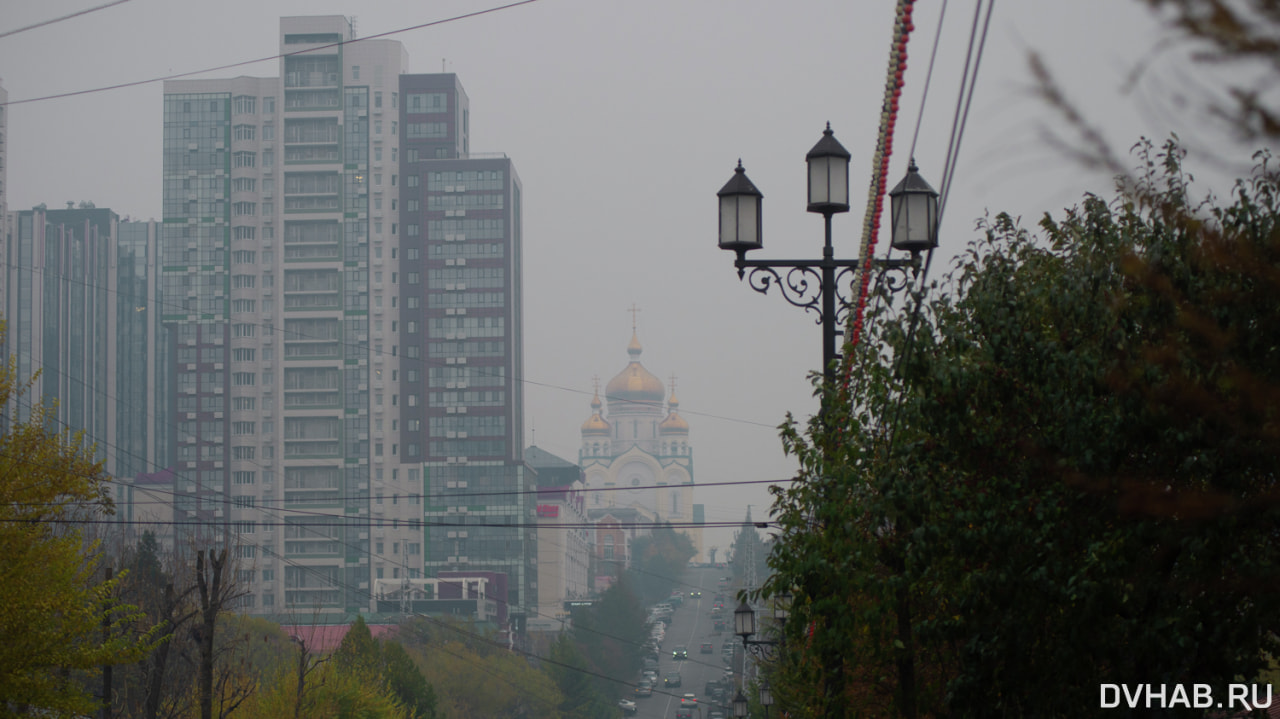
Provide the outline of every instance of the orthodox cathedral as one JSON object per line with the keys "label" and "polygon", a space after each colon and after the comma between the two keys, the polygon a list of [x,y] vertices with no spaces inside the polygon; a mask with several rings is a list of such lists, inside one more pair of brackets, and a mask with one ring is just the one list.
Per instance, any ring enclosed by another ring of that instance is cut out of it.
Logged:
{"label": "orthodox cathedral", "polygon": [[640,363],[642,348],[633,325],[633,335],[627,350],[630,360],[626,367],[606,384],[604,403],[600,398],[598,381],[591,404],[592,414],[581,427],[582,443],[579,459],[587,489],[620,487],[617,491],[588,492],[587,510],[597,516],[607,511],[620,515],[633,513],[639,522],[669,522],[692,539],[700,557],[703,553],[701,527],[689,526],[703,523],[702,506],[693,504],[693,471],[688,422],[679,414],[673,376],[670,396],[663,383]]}

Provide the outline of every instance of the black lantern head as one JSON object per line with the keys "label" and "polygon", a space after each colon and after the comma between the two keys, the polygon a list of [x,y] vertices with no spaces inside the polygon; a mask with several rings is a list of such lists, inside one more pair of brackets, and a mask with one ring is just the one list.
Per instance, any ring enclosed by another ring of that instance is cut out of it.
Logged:
{"label": "black lantern head", "polygon": [[889,193],[891,201],[891,244],[894,249],[917,253],[937,247],[938,193],[919,175],[917,166],[912,159],[905,178]]}
{"label": "black lantern head", "polygon": [[753,610],[744,600],[734,612],[735,628],[735,633],[745,639],[756,633],[755,622],[755,615]]}
{"label": "black lantern head", "polygon": [[821,140],[806,154],[806,162],[808,166],[808,211],[823,214],[843,213],[849,211],[849,188],[848,173],[851,155],[835,138],[829,122]]}
{"label": "black lantern head", "polygon": [[761,248],[762,194],[746,176],[740,160],[733,176],[718,193],[720,210],[719,229],[719,248],[737,252],[741,256],[744,252]]}
{"label": "black lantern head", "polygon": [[732,707],[734,716],[740,719],[748,716],[749,710],[748,701],[739,689],[732,701]]}

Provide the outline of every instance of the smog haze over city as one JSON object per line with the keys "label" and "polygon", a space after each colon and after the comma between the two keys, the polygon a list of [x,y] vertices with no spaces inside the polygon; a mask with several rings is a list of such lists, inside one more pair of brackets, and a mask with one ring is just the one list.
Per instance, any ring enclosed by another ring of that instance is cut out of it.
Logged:
{"label": "smog haze over city", "polygon": [[[853,257],[862,237],[863,205],[880,119],[893,14],[890,2],[719,0],[541,0],[386,36],[403,43],[412,73],[456,72],[472,103],[471,150],[509,155],[524,185],[525,443],[576,462],[594,388],[624,369],[634,324],[646,369],[665,381],[674,376],[693,451],[695,484],[786,481],[797,468],[783,452],[776,428],[790,412],[803,421],[817,410],[809,377],[821,363],[820,333],[813,316],[739,282],[730,255],[716,248],[716,194],[740,160],[765,197],[762,257],[819,258],[822,220],[805,212],[805,156],[828,122],[852,156],[853,209],[835,220],[836,256]],[[361,38],[486,11],[498,5],[469,0],[186,3],[136,0],[0,39],[0,76],[8,93],[8,209],[89,201],[135,219],[161,219],[162,84],[156,77],[277,77],[280,16],[343,15],[354,18]],[[936,279],[973,237],[976,218],[1005,210],[1027,222],[1076,203],[1085,191],[1110,192],[1109,172],[1081,167],[1065,149],[1078,135],[1037,92],[1027,55],[1038,52],[1072,103],[1121,154],[1143,134],[1159,141],[1176,131],[1191,147],[1191,164],[1212,156],[1203,181],[1247,167],[1247,152],[1179,124],[1203,125],[1204,118],[1182,118],[1145,91],[1177,83],[1191,66],[1175,52],[1156,49],[1169,32],[1141,3],[1092,0],[1066,3],[1036,0],[999,5],[992,18],[932,269]],[[925,74],[939,20],[939,2],[918,2],[889,183],[904,175],[912,137],[920,125],[914,154],[923,176],[940,189],[973,16],[970,4],[952,3],[937,46],[937,66],[921,113]],[[770,500],[765,483],[697,489],[708,523],[767,516]],[[8,3],[3,31],[84,10],[85,2]],[[706,546],[726,549],[733,531],[709,531]],[[1143,61],[1159,54],[1162,66],[1133,77]]]}

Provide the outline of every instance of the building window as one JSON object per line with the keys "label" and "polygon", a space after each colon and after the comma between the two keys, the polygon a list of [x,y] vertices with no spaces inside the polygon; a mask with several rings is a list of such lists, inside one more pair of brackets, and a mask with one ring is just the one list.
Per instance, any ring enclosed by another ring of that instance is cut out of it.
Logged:
{"label": "building window", "polygon": [[352,80],[360,80],[360,67],[357,65],[353,65],[351,69],[352,69]]}

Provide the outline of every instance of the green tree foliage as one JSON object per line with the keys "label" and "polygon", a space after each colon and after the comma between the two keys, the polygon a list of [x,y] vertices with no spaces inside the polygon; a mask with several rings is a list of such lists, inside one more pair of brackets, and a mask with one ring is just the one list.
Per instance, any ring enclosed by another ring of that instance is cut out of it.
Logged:
{"label": "green tree foliage", "polygon": [[691,558],[696,555],[696,549],[688,535],[674,530],[668,523],[654,526],[649,536],[638,537],[632,541],[628,582],[644,603],[655,603],[668,598]]}
{"label": "green tree foliage", "polygon": [[782,533],[769,560],[774,573],[764,593],[795,592],[775,697],[795,717],[895,714],[906,716],[1099,716],[1098,683],[1213,684],[1225,696],[1225,682],[1257,676],[1267,653],[1275,653],[1280,604],[1277,594],[1277,470],[1280,452],[1280,245],[1280,185],[1265,153],[1252,179],[1236,184],[1230,206],[1191,202],[1178,148],[1170,142],[1160,153],[1143,143],[1139,176],[1110,203],[1092,195],[1060,219],[1044,218],[1039,239],[1002,214],[986,224],[940,293],[927,301],[913,330],[909,318],[873,317],[866,341],[851,354],[848,396],[826,403],[825,415],[804,429],[789,425],[783,439],[802,464],[801,482],[775,492]]}
{"label": "green tree foliage", "polygon": [[524,656],[489,644],[485,648],[445,636],[422,633],[418,637],[433,636],[429,643],[406,642],[406,650],[423,672],[429,684],[436,689],[437,714],[452,719],[486,719],[490,717],[542,717],[558,719],[560,706],[563,700],[554,682],[546,673],[534,668]]}
{"label": "green tree foliage", "polygon": [[[58,716],[93,713],[96,703],[87,689],[73,678],[72,673],[95,673],[101,665],[132,662],[143,656],[151,643],[150,636],[132,631],[133,623],[141,617],[135,609],[114,599],[121,579],[100,581],[98,544],[84,542],[74,520],[112,511],[102,466],[78,436],[51,432],[57,416],[50,410],[36,405],[25,422],[8,416],[0,440],[0,594],[0,717],[37,712]],[[28,387],[20,383],[13,360],[0,366],[0,407],[16,407]],[[104,612],[109,625],[109,640],[103,637]]]}
{"label": "green tree foliage", "polygon": [[607,694],[601,687],[597,677],[593,675],[585,655],[566,633],[561,633],[551,647],[549,661],[544,664],[547,672],[555,682],[563,698],[560,708],[561,716],[565,719],[604,719],[617,716],[619,711],[607,697],[617,693],[620,685],[613,682],[607,683],[612,692]]}
{"label": "green tree foliage", "polygon": [[320,666],[306,677],[307,685],[301,710],[295,715],[295,703],[297,699],[297,675],[289,669],[285,669],[240,707],[237,716],[254,717],[285,717],[300,716],[309,719],[410,719],[411,714],[385,685],[355,672],[345,672],[331,662]]}
{"label": "green tree foliage", "polygon": [[408,711],[411,719],[435,719],[437,699],[433,688],[400,643],[392,641],[388,641],[383,644],[382,654],[383,666],[383,675],[391,692],[398,698]]}
{"label": "green tree foliage", "polygon": [[398,642],[375,640],[362,616],[358,616],[344,637],[338,649],[333,654],[332,661],[339,672],[364,677],[366,681],[381,684],[404,706],[412,719],[429,719],[435,716],[436,697],[433,690],[417,666]]}
{"label": "green tree foliage", "polygon": [[332,660],[342,671],[363,672],[371,672],[378,668],[381,662],[380,649],[362,616],[358,616],[350,626],[337,650],[333,654]]}
{"label": "green tree foliage", "polygon": [[594,606],[575,609],[572,616],[573,622],[572,639],[582,648],[593,671],[600,675],[628,681],[638,673],[642,665],[641,649],[646,637],[647,613],[632,589],[627,574],[621,580],[604,592]]}

